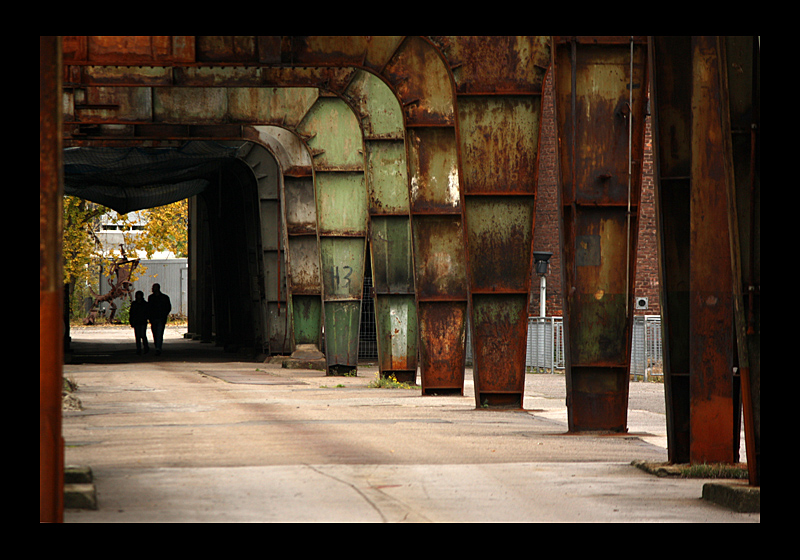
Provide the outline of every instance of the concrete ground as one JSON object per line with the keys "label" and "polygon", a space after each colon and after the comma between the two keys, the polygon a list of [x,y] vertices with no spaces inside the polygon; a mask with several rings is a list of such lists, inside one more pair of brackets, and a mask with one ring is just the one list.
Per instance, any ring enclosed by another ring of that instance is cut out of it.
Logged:
{"label": "concrete ground", "polygon": [[658,478],[631,465],[632,461],[667,461],[663,385],[654,383],[631,382],[628,434],[609,436],[567,434],[564,375],[527,374],[524,411],[476,410],[471,373],[467,372],[464,396],[421,396],[419,390],[369,388],[378,368],[360,367],[357,377],[327,377],[320,371],[282,368],[279,364],[256,363],[213,346],[183,338],[184,328],[168,327],[163,355],[136,356],[130,327],[74,328],[64,376],[76,382],[83,410],[64,411],[65,464],[92,467],[98,509],[65,509],[65,522],[738,522],[760,523],[760,513],[739,513],[702,498],[705,479]]}

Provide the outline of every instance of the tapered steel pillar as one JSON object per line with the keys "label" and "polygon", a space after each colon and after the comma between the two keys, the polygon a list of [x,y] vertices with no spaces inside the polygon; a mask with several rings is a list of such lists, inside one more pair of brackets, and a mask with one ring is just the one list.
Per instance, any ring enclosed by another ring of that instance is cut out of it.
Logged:
{"label": "tapered steel pillar", "polygon": [[553,58],[555,93],[558,126],[565,325],[568,422],[570,431],[627,432],[627,405],[633,308],[632,304],[638,230],[638,213],[642,165],[647,84],[646,41],[644,37],[554,37]]}
{"label": "tapered steel pillar", "polygon": [[[287,129],[275,126],[257,126],[244,128],[245,137],[261,143],[269,148],[276,158],[280,167],[279,195],[280,209],[278,221],[281,225],[283,252],[285,258],[277,263],[279,269],[283,264],[283,271],[278,275],[286,281],[284,287],[287,306],[282,317],[279,307],[277,311],[277,332],[288,319],[289,325],[282,328],[289,339],[280,343],[283,353],[290,353],[292,361],[308,367],[323,359],[321,282],[319,272],[319,246],[312,163],[306,147],[299,136]],[[283,122],[292,122],[291,115],[283,114],[278,117]],[[280,291],[276,285],[273,289]]]}
{"label": "tapered steel pillar", "polygon": [[420,37],[405,37],[381,72],[392,86],[404,109],[417,318],[422,389],[423,394],[463,394],[468,293],[468,260],[464,229],[461,172],[459,166],[457,130],[452,77],[441,55],[432,44]]}
{"label": "tapered steel pillar", "polygon": [[61,156],[61,38],[57,36],[40,36],[40,522],[63,522],[63,489],[64,449],[62,433],[61,405],[64,334],[61,220],[63,190]]}
{"label": "tapered steel pillar", "polygon": [[320,270],[323,287],[323,315],[328,375],[346,374],[358,368],[358,337],[365,268],[367,223],[367,200],[364,173],[363,139],[360,127],[350,107],[338,96],[322,96],[298,126],[297,132],[306,138],[313,158],[316,205],[320,242]]}
{"label": "tapered steel pillar", "polygon": [[733,166],[733,180],[729,184],[728,208],[731,221],[731,241],[733,272],[734,310],[743,410],[745,441],[750,485],[760,486],[760,330],[761,323],[760,302],[760,37],[754,36],[724,37],[726,63],[724,68],[729,94],[729,111],[731,146]]}
{"label": "tapered steel pillar", "polygon": [[369,234],[379,372],[382,377],[392,376],[400,382],[415,383],[417,375],[417,331],[408,183],[403,115],[396,97],[389,87],[374,74],[359,70],[341,96],[347,99],[358,113],[363,131],[366,154],[365,172],[368,192]]}
{"label": "tapered steel pillar", "polygon": [[525,380],[525,364],[532,248],[538,165],[538,155],[542,94],[545,73],[551,59],[549,36],[464,37],[438,37],[441,48],[453,70],[457,103],[459,152],[462,164],[465,217],[469,258],[469,288],[476,406],[522,408]]}
{"label": "tapered steel pillar", "polygon": [[[717,37],[652,37],[650,41],[653,61],[653,126],[656,151],[656,187],[661,244],[662,303],[664,307],[665,379],[667,406],[669,458],[674,463],[733,462],[738,458],[739,439],[740,379],[735,368],[734,289],[732,255],[740,253],[730,245],[739,227],[730,211],[730,200],[735,192],[728,83],[724,41]],[[749,175],[751,157],[746,153],[746,168]],[[751,185],[747,179],[747,195]],[[737,270],[736,283],[741,281]]]}
{"label": "tapered steel pillar", "polygon": [[405,126],[412,242],[414,259],[415,297],[423,394],[463,393],[467,304],[467,260],[464,228],[452,77],[439,52],[429,41],[421,37],[385,36],[286,36],[258,38],[259,60],[296,66],[347,66],[363,68],[380,75],[391,87],[403,108]]}

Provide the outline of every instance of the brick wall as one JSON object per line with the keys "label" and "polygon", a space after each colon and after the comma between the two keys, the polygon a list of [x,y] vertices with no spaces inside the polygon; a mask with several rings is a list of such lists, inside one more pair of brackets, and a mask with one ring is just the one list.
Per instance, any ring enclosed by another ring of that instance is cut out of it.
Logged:
{"label": "brick wall", "polygon": [[[543,101],[541,133],[539,152],[539,178],[535,216],[534,250],[553,252],[546,278],[547,284],[546,316],[562,316],[561,259],[558,220],[558,201],[556,168],[557,160],[557,142],[552,80],[548,73]],[[654,204],[652,146],[649,117],[646,128],[645,149],[640,206],[640,224],[634,293],[635,297],[648,297],[648,310],[635,310],[636,314],[660,314],[659,297],[656,226]],[[531,301],[529,310],[532,315],[539,315],[539,276],[533,273],[531,284]]]}

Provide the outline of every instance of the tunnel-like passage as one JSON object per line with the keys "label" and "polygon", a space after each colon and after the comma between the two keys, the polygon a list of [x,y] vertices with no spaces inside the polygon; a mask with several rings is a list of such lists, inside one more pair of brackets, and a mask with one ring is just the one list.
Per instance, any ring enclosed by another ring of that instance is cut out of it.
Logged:
{"label": "tunnel-like passage", "polygon": [[[226,143],[207,141],[191,141],[175,148],[111,147],[67,148],[64,153],[64,175],[65,193],[87,199],[122,213],[164,205],[192,196],[191,259],[196,278],[190,280],[190,307],[194,329],[203,340],[215,339],[217,345],[232,351],[247,349],[254,354],[270,353],[275,339],[287,339],[286,333],[272,333],[280,328],[280,324],[270,325],[269,306],[270,285],[279,281],[267,272],[272,270],[265,264],[264,247],[280,238],[281,220],[277,212],[268,213],[261,200],[267,187],[258,188],[259,179],[248,161],[254,150],[263,152],[262,157],[272,158],[265,149],[246,142]],[[276,231],[271,240],[262,234],[268,231]],[[273,304],[281,301],[273,296]]]}

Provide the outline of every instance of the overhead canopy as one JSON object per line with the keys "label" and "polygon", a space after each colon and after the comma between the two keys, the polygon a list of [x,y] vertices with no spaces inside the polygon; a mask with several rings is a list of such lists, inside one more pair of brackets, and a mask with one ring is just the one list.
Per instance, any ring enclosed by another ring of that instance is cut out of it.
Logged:
{"label": "overhead canopy", "polygon": [[68,148],[64,150],[64,188],[65,194],[79,197],[108,207],[122,214],[137,210],[170,204],[200,193],[207,188],[223,163],[230,162],[236,158],[240,146],[232,146],[210,141],[191,141],[178,148],[104,147],[86,147]]}

